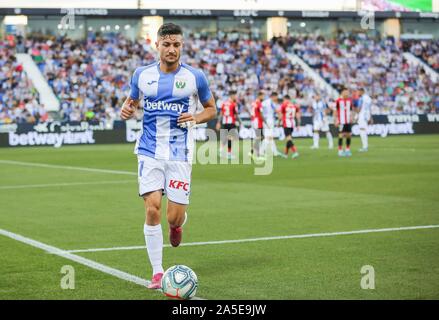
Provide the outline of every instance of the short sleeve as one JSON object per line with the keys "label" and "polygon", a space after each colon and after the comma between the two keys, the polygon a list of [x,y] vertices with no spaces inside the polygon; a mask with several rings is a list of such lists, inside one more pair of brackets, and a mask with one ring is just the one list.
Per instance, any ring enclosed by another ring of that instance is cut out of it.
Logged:
{"label": "short sleeve", "polygon": [[203,72],[199,71],[196,74],[196,82],[198,94],[200,100],[202,104],[203,104],[209,100],[212,96],[212,94],[209,88],[208,82]]}
{"label": "short sleeve", "polygon": [[130,82],[130,93],[129,95],[131,99],[133,99],[138,100],[140,96],[140,91],[138,86],[138,82],[140,74],[143,69],[139,68],[134,72]]}

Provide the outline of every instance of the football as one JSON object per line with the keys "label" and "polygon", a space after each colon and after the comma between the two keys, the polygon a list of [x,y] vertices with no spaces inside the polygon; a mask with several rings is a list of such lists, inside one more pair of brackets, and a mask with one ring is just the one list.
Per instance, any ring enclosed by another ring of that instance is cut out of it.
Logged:
{"label": "football", "polygon": [[186,266],[182,265],[176,265],[167,269],[164,274],[162,278],[162,288],[163,292],[167,297],[179,299],[190,299],[194,297],[196,293],[198,285],[198,281],[197,276],[194,271],[190,268]]}

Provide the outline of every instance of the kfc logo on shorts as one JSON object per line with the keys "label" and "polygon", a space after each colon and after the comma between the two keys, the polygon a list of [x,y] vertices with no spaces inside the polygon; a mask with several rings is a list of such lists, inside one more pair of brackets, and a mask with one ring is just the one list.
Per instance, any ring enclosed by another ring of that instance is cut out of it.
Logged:
{"label": "kfc logo on shorts", "polygon": [[181,181],[175,180],[170,180],[169,182],[169,186],[170,188],[179,189],[183,189],[184,191],[188,191],[189,185],[189,183]]}

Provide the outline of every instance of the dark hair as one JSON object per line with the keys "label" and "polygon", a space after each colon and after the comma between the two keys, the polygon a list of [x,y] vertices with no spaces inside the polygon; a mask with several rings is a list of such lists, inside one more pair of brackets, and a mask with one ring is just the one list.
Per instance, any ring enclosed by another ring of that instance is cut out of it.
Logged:
{"label": "dark hair", "polygon": [[179,26],[173,23],[164,23],[159,29],[157,33],[158,37],[162,37],[168,35],[182,35],[183,33],[182,28]]}
{"label": "dark hair", "polygon": [[290,96],[289,95],[285,95],[284,98],[284,100],[290,100]]}
{"label": "dark hair", "polygon": [[278,96],[278,93],[276,92],[272,92],[270,96],[272,97],[277,96]]}

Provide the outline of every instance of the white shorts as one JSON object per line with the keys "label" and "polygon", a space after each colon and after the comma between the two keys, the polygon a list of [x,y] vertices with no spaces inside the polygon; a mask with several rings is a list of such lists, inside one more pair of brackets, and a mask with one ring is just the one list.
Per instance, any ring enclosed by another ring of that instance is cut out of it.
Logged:
{"label": "white shorts", "polygon": [[329,125],[328,121],[324,120],[322,121],[314,121],[313,124],[313,130],[316,131],[322,131],[324,132],[329,131]]}
{"label": "white shorts", "polygon": [[189,204],[190,187],[191,179],[191,171],[192,167],[190,163],[182,161],[161,160],[138,154],[138,173],[139,193],[140,197],[149,192],[161,190],[166,194],[168,199],[179,204]]}

